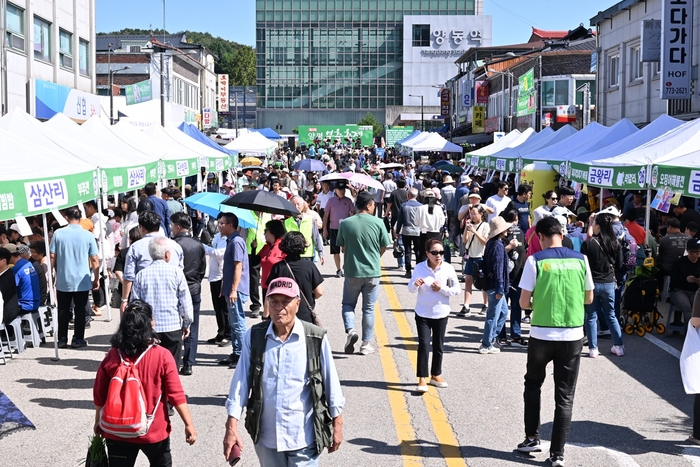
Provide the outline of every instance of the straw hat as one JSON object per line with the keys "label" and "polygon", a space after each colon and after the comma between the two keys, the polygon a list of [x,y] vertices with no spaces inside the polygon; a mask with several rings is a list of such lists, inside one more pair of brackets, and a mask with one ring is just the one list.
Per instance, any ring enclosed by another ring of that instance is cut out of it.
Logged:
{"label": "straw hat", "polygon": [[490,230],[488,239],[491,239],[506,231],[512,227],[512,224],[508,223],[505,219],[499,216],[495,216],[489,223]]}

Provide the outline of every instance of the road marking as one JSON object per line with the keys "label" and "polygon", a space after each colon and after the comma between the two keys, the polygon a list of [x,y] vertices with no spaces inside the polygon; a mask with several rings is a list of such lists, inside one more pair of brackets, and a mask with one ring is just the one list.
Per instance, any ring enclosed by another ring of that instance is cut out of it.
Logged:
{"label": "road marking", "polygon": [[568,443],[566,444],[583,448],[590,448],[598,450],[603,451],[610,456],[615,459],[620,467],[640,467],[638,463],[628,454],[614,449],[596,445],[573,443]]}
{"label": "road marking", "polygon": [[673,356],[678,359],[680,359],[681,352],[672,346],[656,337],[648,333],[644,337],[650,342],[652,343]]}
{"label": "road marking", "polygon": [[[406,397],[402,391],[386,390],[390,405],[404,467],[423,467],[419,447],[416,443],[416,434],[411,422],[411,417],[407,407]],[[393,357],[386,329],[383,322],[381,311],[378,304],[375,304],[375,332],[379,354],[384,373],[384,377],[387,384],[401,384],[397,366]]]}
{"label": "road marking", "polygon": [[[448,467],[466,467],[467,465],[460,452],[459,445],[436,388],[429,385],[429,392],[423,395],[429,417],[433,426],[433,430],[440,445],[440,451],[445,460]],[[405,315],[400,312],[392,313],[396,321],[400,335],[405,341],[415,339],[414,334]],[[383,285],[391,309],[401,310],[402,306],[391,282],[386,281]],[[414,372],[416,371],[417,359],[417,350],[407,350]],[[384,273],[383,278],[389,278]]]}

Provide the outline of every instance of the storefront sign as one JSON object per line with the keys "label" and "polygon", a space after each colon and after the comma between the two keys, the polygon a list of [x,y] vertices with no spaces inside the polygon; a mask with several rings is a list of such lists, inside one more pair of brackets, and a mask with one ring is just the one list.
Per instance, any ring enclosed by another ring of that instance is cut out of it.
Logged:
{"label": "storefront sign", "polygon": [[643,20],[642,23],[641,46],[641,62],[659,62],[661,58],[661,34],[662,26],[660,20]]}
{"label": "storefront sign", "polygon": [[37,79],[34,79],[35,103],[35,117],[41,119],[49,119],[58,113],[63,113],[70,118],[80,123],[82,123],[94,115],[100,115],[100,100],[99,96],[50,82]]}
{"label": "storefront sign", "polygon": [[126,104],[131,105],[143,102],[152,100],[152,88],[150,80],[145,80],[125,87],[126,95]]}
{"label": "storefront sign", "polygon": [[689,99],[691,95],[692,41],[693,11],[693,0],[664,0],[662,7],[661,56],[661,99]]}
{"label": "storefront sign", "polygon": [[437,29],[432,31],[431,38],[432,45],[439,48],[444,45],[450,44],[455,46],[459,46],[465,40],[475,45],[480,46],[482,41],[482,31],[477,29],[466,31],[463,29],[457,29],[449,30]]}
{"label": "storefront sign", "polygon": [[203,109],[203,118],[202,122],[203,124],[203,128],[210,128],[211,126],[211,117],[212,111],[211,113],[211,108],[207,107],[206,107],[204,108]]}
{"label": "storefront sign", "polygon": [[472,133],[475,134],[480,133],[484,133],[485,127],[485,116],[486,114],[484,106],[474,106],[473,110]]}
{"label": "storefront sign", "polygon": [[561,105],[557,107],[556,121],[559,123],[571,123],[576,121],[577,110],[574,105]]}
{"label": "storefront sign", "polygon": [[446,88],[442,88],[440,92],[440,99],[441,111],[440,115],[443,117],[450,117],[450,90]]}
{"label": "storefront sign", "polygon": [[217,96],[218,104],[218,108],[219,112],[229,112],[229,78],[228,74],[218,74],[218,92]]}
{"label": "storefront sign", "polygon": [[489,85],[488,81],[475,81],[476,97],[476,104],[488,104],[489,94]]}

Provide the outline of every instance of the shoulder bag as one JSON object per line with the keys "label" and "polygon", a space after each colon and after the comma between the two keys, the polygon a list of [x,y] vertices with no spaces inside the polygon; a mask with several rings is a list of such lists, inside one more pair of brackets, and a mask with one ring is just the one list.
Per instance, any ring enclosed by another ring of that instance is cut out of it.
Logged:
{"label": "shoulder bag", "polygon": [[[303,292],[300,286],[300,293],[307,306],[310,310],[311,319],[311,323],[317,326],[322,327],[322,325],[319,320],[315,312],[314,308],[311,307],[310,303]],[[285,264],[291,275],[293,280],[298,283],[294,274],[290,266],[286,260],[284,260]]]}

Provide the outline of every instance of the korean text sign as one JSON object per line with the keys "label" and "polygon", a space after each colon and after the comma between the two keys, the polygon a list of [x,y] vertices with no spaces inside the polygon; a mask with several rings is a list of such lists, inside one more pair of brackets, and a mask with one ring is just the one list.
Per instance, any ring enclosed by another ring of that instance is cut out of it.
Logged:
{"label": "korean text sign", "polygon": [[692,38],[693,16],[693,0],[664,0],[662,8],[661,55],[661,99],[687,99],[691,97]]}

